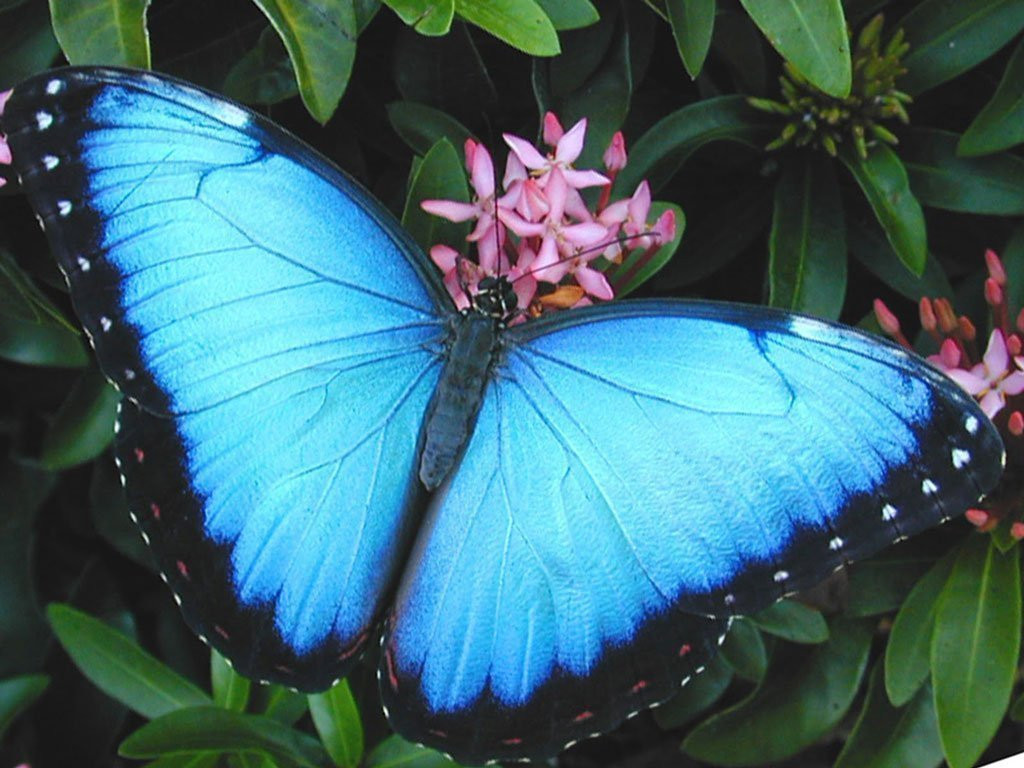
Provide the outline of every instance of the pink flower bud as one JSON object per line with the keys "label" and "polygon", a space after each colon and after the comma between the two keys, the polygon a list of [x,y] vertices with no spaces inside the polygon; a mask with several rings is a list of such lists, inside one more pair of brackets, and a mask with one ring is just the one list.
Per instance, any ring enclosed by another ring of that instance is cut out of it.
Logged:
{"label": "pink flower bud", "polygon": [[603,158],[604,165],[609,172],[613,174],[624,168],[627,162],[627,156],[624,138],[621,131],[617,131],[613,136],[610,143],[604,153]]}
{"label": "pink flower bud", "polygon": [[953,369],[959,366],[961,359],[961,350],[958,344],[952,339],[947,339],[941,344],[939,355],[941,363],[946,369]]}
{"label": "pink flower bud", "polygon": [[467,138],[464,143],[464,154],[466,167],[467,171],[472,172],[473,164],[476,150],[479,145],[473,138]]}
{"label": "pink flower bud", "polygon": [[1024,539],[1024,523],[1020,522],[1015,522],[1017,523],[1012,524],[1010,530],[1010,534],[1013,539],[1019,541]]}
{"label": "pink flower bud", "polygon": [[1003,303],[1004,299],[1003,291],[999,283],[996,279],[990,277],[985,280],[984,287],[984,293],[986,301],[990,306],[997,307]]}
{"label": "pink flower bud", "polygon": [[1010,414],[1008,421],[1008,430],[1013,436],[1020,437],[1024,432],[1024,415],[1022,415],[1020,411],[1016,410]]}
{"label": "pink flower bud", "polygon": [[934,308],[931,300],[926,297],[922,297],[919,303],[919,311],[920,321],[923,329],[929,332],[934,332],[937,327],[937,320],[934,312]]}
{"label": "pink flower bud", "polygon": [[997,253],[991,249],[985,251],[985,260],[991,279],[995,280],[1000,286],[1005,286],[1007,281],[1007,277],[1002,263]]}
{"label": "pink flower bud", "polygon": [[990,514],[984,510],[978,509],[969,509],[965,512],[965,516],[971,524],[979,528],[983,527],[989,520]]}
{"label": "pink flower bud", "polygon": [[558,142],[564,134],[564,130],[556,115],[549,111],[545,113],[543,120],[543,139],[546,144],[552,147],[556,146]]}
{"label": "pink flower bud", "polygon": [[882,330],[888,335],[895,338],[900,332],[900,324],[897,317],[889,309],[881,299],[875,299],[873,306],[875,316]]}

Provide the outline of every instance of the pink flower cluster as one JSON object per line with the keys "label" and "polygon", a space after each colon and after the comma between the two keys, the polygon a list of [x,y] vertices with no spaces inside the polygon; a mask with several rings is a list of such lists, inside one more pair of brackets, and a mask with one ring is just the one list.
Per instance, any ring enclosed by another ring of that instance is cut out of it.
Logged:
{"label": "pink flower cluster", "polygon": [[[1006,299],[1007,274],[999,257],[992,249],[984,254],[989,275],[984,284],[985,299],[991,310],[993,321],[984,354],[979,351],[975,326],[966,316],[957,316],[949,299],[923,297],[918,305],[921,327],[935,340],[939,351],[926,359],[956,382],[979,402],[982,409],[999,429],[1008,451],[1008,459],[1012,461],[1019,452],[1014,450],[1024,434],[1024,398],[1018,398],[1024,391],[1024,309],[1019,313],[1011,327]],[[989,496],[990,509],[970,509],[966,514],[967,519],[984,531],[994,529],[1005,514],[998,509],[1004,506],[998,490]],[[898,319],[880,299],[874,302],[874,314],[884,332],[906,348],[913,348],[901,330]],[[1024,522],[1014,522],[1009,531],[1017,540],[1024,539]]]}
{"label": "pink flower cluster", "polygon": [[[515,289],[520,315],[537,316],[546,310],[588,305],[592,299],[611,300],[615,290],[599,267],[604,262],[621,263],[625,251],[644,247],[646,259],[675,237],[676,222],[670,209],[649,225],[651,194],[646,180],[640,184],[631,198],[610,202],[611,187],[618,172],[625,166],[627,159],[622,133],[616,133],[603,157],[606,174],[573,167],[584,146],[587,122],[583,118],[566,132],[556,116],[549,112],[544,116],[543,139],[551,151],[545,154],[521,137],[504,133],[509,150],[500,192],[497,188],[493,158],[484,146],[469,138],[465,144],[465,159],[475,199],[470,203],[447,200],[426,200],[421,203],[423,210],[455,222],[476,221],[466,240],[475,245],[475,260],[446,244],[433,245],[429,255],[444,273],[445,284],[460,309],[469,306],[482,278],[504,276]],[[579,190],[601,188],[593,212]]]}

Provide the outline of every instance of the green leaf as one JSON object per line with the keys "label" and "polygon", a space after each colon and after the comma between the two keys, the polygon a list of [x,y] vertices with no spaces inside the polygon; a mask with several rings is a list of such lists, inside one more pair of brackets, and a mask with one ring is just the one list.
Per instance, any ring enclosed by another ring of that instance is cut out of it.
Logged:
{"label": "green leaf", "polygon": [[1001,81],[992,97],[970,124],[957,145],[957,154],[964,156],[986,155],[1009,148],[1024,142],[1024,39],[1015,50],[1008,63]]}
{"label": "green leaf", "polygon": [[356,768],[362,759],[363,751],[363,730],[358,709],[346,680],[342,680],[325,693],[309,696],[309,708],[313,722],[322,743],[327,750],[335,764],[341,768]]}
{"label": "green leaf", "polygon": [[667,702],[652,711],[653,716],[659,727],[665,730],[675,729],[685,725],[709,708],[722,697],[734,677],[733,668],[720,656],[716,656],[707,665],[703,672],[694,676],[682,689]]}
{"label": "green leaf", "polygon": [[54,603],[48,606],[47,611],[51,625],[61,644],[83,674],[105,693],[147,718],[154,718],[181,708],[199,706],[213,703],[204,692],[153,657],[124,635],[103,622],[66,605]]}
{"label": "green leaf", "polygon": [[98,65],[131,67],[148,69],[151,63],[148,31],[146,27],[146,15],[150,0],[48,0],[54,33],[69,63],[76,65]]}
{"label": "green leaf", "polygon": [[558,54],[560,50],[557,33],[550,19],[534,0],[455,0],[456,12],[464,19],[481,28],[520,51],[535,56],[552,56]]}
{"label": "green leaf", "polygon": [[0,314],[0,358],[25,365],[48,366],[66,368],[83,368],[89,363],[89,357],[79,336],[62,326],[19,321]]}
{"label": "green leaf", "polygon": [[841,149],[840,156],[857,181],[874,212],[896,254],[912,273],[921,275],[927,256],[926,230],[922,209],[910,189],[907,172],[897,155],[886,145],[880,144],[874,147],[866,160],[848,148]]}
{"label": "green leaf", "polygon": [[28,2],[0,14],[0,90],[7,90],[25,78],[50,66],[61,51],[54,36],[47,4],[39,2]]}
{"label": "green leaf", "polygon": [[598,21],[600,17],[598,11],[589,0],[536,0],[551,21],[556,30],[562,30],[577,29],[588,26]]}
{"label": "green leaf", "polygon": [[934,768],[942,762],[942,751],[938,733],[935,712],[929,687],[922,688],[905,709],[897,709],[890,704],[885,695],[882,664],[875,665],[869,684],[867,695],[859,717],[833,768]]}
{"label": "green leaf", "polygon": [[897,706],[901,706],[910,700],[928,678],[930,663],[930,649],[938,603],[952,569],[957,551],[953,550],[934,564],[930,570],[921,577],[906,598],[894,620],[885,654],[885,684],[890,701]]}
{"label": "green leaf", "polygon": [[210,654],[210,661],[211,683],[214,703],[219,706],[232,711],[244,712],[248,703],[251,687],[251,683],[248,679],[237,673],[227,660],[216,651],[211,649]]}
{"label": "green leaf", "polygon": [[774,48],[809,81],[825,93],[841,98],[849,96],[851,85],[851,60],[845,18],[840,0],[740,0],[743,6]]}
{"label": "green leaf", "polygon": [[825,643],[829,638],[829,628],[820,612],[794,600],[789,599],[778,602],[749,618],[750,620],[763,631],[786,640],[797,643],[812,644]]}
{"label": "green leaf", "polygon": [[49,678],[45,675],[26,675],[0,681],[0,737],[17,717],[23,712],[30,707],[32,703],[42,695],[49,683]]}
{"label": "green leaf", "polygon": [[293,724],[301,718],[308,711],[308,700],[305,696],[279,685],[266,686],[263,690],[267,691],[267,701],[264,711],[265,715],[285,724]]}
{"label": "green leaf", "polygon": [[673,210],[676,224],[676,235],[672,241],[664,244],[649,256],[646,249],[634,249],[627,253],[621,264],[611,264],[605,273],[619,298],[623,297],[634,291],[656,275],[670,260],[676,251],[683,236],[686,223],[685,214],[678,205],[660,201],[654,201],[651,206],[649,214],[649,221],[655,221],[667,210]]}
{"label": "green leaf", "polygon": [[252,0],[266,16],[282,40],[292,62],[302,99],[309,113],[321,123],[326,123],[334,112],[347,86],[355,56],[357,34],[355,12],[351,0]]}
{"label": "green leaf", "polygon": [[7,251],[0,249],[0,314],[22,322],[43,323],[55,323],[77,333],[77,329],[68,322],[60,311],[36,286]]}
{"label": "green leaf", "polygon": [[155,719],[132,734],[120,744],[120,756],[139,759],[153,758],[165,755],[186,755],[206,752],[235,753],[255,752],[268,756],[280,767],[320,768],[327,763],[328,757],[315,739],[267,717],[233,712],[215,707],[197,706],[170,712]]}
{"label": "green leaf", "polygon": [[426,199],[441,199],[468,202],[469,198],[466,176],[459,154],[447,139],[442,138],[429,150],[412,175],[402,219],[403,228],[426,252],[435,244],[446,244],[458,250],[463,247],[468,228],[465,223],[451,222],[423,211],[419,204]]}
{"label": "green leaf", "polygon": [[1001,555],[988,536],[974,534],[963,543],[939,602],[931,648],[931,664],[935,703],[944,752],[951,768],[968,768],[978,759],[995,733],[1006,711],[1014,681],[1021,636],[1021,578],[1018,546]]}
{"label": "green leaf", "polygon": [[225,78],[222,88],[224,94],[234,99],[251,104],[272,105],[293,97],[298,93],[298,85],[285,48],[280,38],[272,28],[268,27],[261,34],[255,46],[236,62]]}
{"label": "green leaf", "polygon": [[757,682],[763,678],[768,664],[768,656],[764,641],[755,624],[747,619],[740,617],[733,620],[731,627],[720,649],[721,656],[741,678]]}
{"label": "green leaf", "polygon": [[354,9],[356,21],[357,34],[362,34],[363,30],[369,25],[380,9],[381,0],[353,0]]}
{"label": "green leaf", "polygon": [[413,151],[422,156],[427,154],[439,140],[446,139],[460,149],[471,135],[470,131],[454,118],[443,112],[427,105],[409,101],[397,101],[386,105],[390,123],[402,139]]}
{"label": "green leaf", "polygon": [[925,268],[920,276],[914,274],[899,260],[876,220],[852,222],[847,229],[847,239],[851,254],[886,285],[915,302],[924,296],[953,296],[953,290],[943,269],[936,259],[929,255],[926,260]]}
{"label": "green leaf", "polygon": [[67,468],[90,461],[100,455],[113,440],[116,412],[121,396],[96,369],[91,369],[82,375],[59,408],[44,436],[39,461],[44,468],[57,470]]}
{"label": "green leaf", "polygon": [[775,191],[773,220],[769,244],[769,305],[777,307],[836,320],[843,306],[846,287],[846,245],[842,203],[832,164],[829,158],[811,153],[804,153],[785,165]]}
{"label": "green leaf", "polygon": [[929,559],[899,554],[886,553],[881,556],[858,562],[849,568],[848,595],[844,614],[851,617],[862,617],[875,616],[896,610],[921,576],[925,573],[931,563]]}
{"label": "green leaf", "polygon": [[899,88],[908,93],[916,95],[949,80],[970,69],[994,54],[1024,27],[1024,5],[1018,0],[926,0],[913,8],[894,28],[902,27],[911,48],[902,61],[907,71],[898,81]]}
{"label": "green leaf", "polygon": [[[1006,297],[1010,311],[1010,317],[1016,317],[1024,307],[1024,222],[1020,222],[1012,232],[1003,249],[1001,254],[1005,270],[1007,274]],[[952,292],[944,294],[934,294],[937,295],[952,295]]]}
{"label": "green leaf", "polygon": [[947,210],[967,213],[1010,216],[1024,214],[1024,160],[1009,153],[994,154],[981,157],[957,157],[956,148],[960,137],[956,134],[934,129],[916,129],[909,132],[900,154],[905,164],[913,192],[922,205]]}
{"label": "green leaf", "polygon": [[747,698],[695,727],[683,743],[683,750],[696,759],[728,766],[762,765],[782,761],[817,741],[838,723],[852,704],[865,669],[872,636],[872,622],[838,619],[832,623],[830,640],[809,650],[793,646],[785,647],[786,653],[776,653],[760,686]]}
{"label": "green leaf", "polygon": [[378,744],[367,757],[365,768],[459,768],[457,763],[435,751],[406,741],[397,735],[393,735]]}
{"label": "green leaf", "polygon": [[669,181],[695,151],[712,142],[723,140],[737,142],[759,149],[770,140],[775,125],[766,119],[765,114],[750,107],[743,96],[729,95],[699,101],[676,111],[659,121],[638,140],[630,152],[628,164],[617,177],[614,189],[618,196],[630,195],[645,177],[655,192]]}
{"label": "green leaf", "polygon": [[701,70],[710,47],[714,25],[716,9],[716,0],[666,0],[666,9],[674,38],[685,68],[691,79],[695,79]]}
{"label": "green leaf", "polygon": [[429,36],[438,36],[447,34],[450,29],[455,13],[455,0],[383,0],[383,2],[399,16],[404,23],[415,28],[417,32]]}

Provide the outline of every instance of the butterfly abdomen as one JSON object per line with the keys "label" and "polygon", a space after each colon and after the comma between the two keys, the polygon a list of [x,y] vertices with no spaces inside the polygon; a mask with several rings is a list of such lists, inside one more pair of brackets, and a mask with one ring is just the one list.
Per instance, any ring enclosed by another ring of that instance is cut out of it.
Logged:
{"label": "butterfly abdomen", "polygon": [[468,312],[458,318],[446,364],[427,412],[424,429],[424,445],[420,463],[419,477],[426,488],[432,490],[438,487],[448,475],[473,429],[483,396],[488,374],[492,366],[498,337],[498,329],[494,318],[475,312]]}

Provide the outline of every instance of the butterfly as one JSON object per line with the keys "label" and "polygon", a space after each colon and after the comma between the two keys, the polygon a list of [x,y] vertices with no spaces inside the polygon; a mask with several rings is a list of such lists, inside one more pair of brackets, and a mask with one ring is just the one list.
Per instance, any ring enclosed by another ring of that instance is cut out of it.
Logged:
{"label": "butterfly", "polygon": [[187,84],[155,73],[70,67],[37,76],[14,88],[0,116],[16,172],[69,284],[74,306],[104,372],[124,395],[117,422],[116,455],[131,510],[191,628],[248,676],[314,692],[332,685],[379,636],[379,691],[394,729],[466,762],[552,756],[574,740],[609,730],[631,715],[668,697],[711,658],[732,617],[757,611],[844,565],[962,512],[997,483],[1004,451],[994,427],[968,395],[921,359],[858,330],[760,307],[675,300],[624,300],[508,324],[500,279],[472,309],[458,312],[431,263],[384,209],[329,161],[260,115]]}

